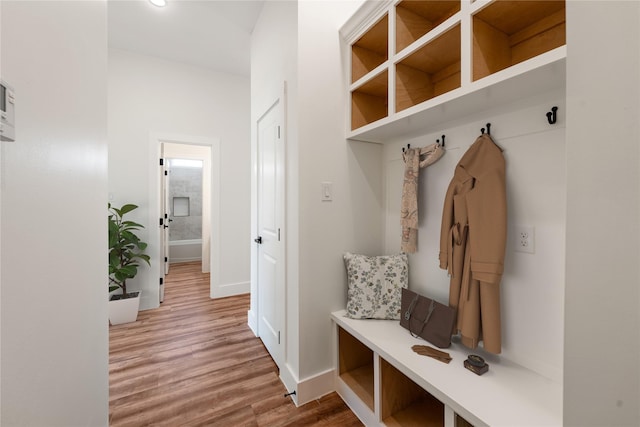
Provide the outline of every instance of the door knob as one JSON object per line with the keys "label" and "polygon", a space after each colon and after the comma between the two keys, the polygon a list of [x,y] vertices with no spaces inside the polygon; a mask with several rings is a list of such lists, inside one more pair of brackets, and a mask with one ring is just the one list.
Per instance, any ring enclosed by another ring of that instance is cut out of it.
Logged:
{"label": "door knob", "polygon": [[259,236],[255,239],[254,240],[255,242],[259,244],[262,244],[262,238],[263,237]]}

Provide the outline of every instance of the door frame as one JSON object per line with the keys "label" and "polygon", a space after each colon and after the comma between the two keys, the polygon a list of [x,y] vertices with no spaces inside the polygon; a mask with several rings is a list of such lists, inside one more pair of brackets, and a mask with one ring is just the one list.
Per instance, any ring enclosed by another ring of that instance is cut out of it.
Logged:
{"label": "door frame", "polygon": [[[168,192],[163,196],[168,198],[169,188],[171,179],[171,171],[168,165],[172,160],[181,159],[197,160],[202,162],[202,201],[203,205],[202,214],[202,229],[201,238],[203,242],[201,251],[202,263],[202,273],[209,273],[211,269],[210,258],[211,226],[210,228],[211,214],[210,210],[211,202],[211,148],[205,145],[177,144],[164,141],[161,145],[164,151],[162,156],[165,160],[164,165],[164,170],[169,169],[169,173],[166,177],[161,174],[161,180],[166,179],[162,188]],[[171,210],[168,206],[170,202],[166,200],[167,206],[165,209],[165,213]]]}
{"label": "door frame", "polygon": [[[211,191],[210,218],[210,229],[212,238],[210,244],[210,298],[216,298],[225,296],[220,288],[220,237],[221,233],[220,218],[220,139],[208,137],[180,134],[153,132],[150,135],[150,160],[149,191],[149,224],[154,224],[158,232],[149,232],[149,252],[152,258],[158,261],[164,270],[164,262],[160,262],[162,254],[159,219],[163,216],[161,198],[161,175],[158,170],[162,143],[209,146],[211,150],[211,178],[210,187]],[[159,285],[156,296],[152,296],[155,301],[159,301]]]}
{"label": "door frame", "polygon": [[[282,363],[286,363],[287,355],[287,320],[288,316],[287,291],[287,212],[287,145],[288,145],[286,117],[287,113],[287,84],[285,80],[280,87],[272,87],[270,95],[264,98],[267,102],[252,111],[252,124],[251,157],[252,166],[251,229],[252,246],[251,255],[251,281],[250,308],[248,312],[248,324],[255,336],[260,337],[259,323],[258,258],[258,245],[252,241],[259,234],[258,225],[259,186],[258,175],[258,123],[276,104],[279,111],[279,120],[281,128],[281,138],[284,152],[282,160],[284,175],[281,194],[283,195],[282,204],[282,216],[281,233],[283,237],[281,241],[281,267],[284,295],[281,337],[282,349]],[[279,366],[282,374],[284,366]]]}

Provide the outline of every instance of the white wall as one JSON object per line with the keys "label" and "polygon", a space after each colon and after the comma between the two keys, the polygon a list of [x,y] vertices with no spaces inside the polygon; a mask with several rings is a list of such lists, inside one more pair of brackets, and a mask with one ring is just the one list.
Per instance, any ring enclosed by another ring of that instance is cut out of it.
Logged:
{"label": "white wall", "polygon": [[564,424],[568,426],[627,426],[640,424],[639,314],[640,256],[640,123],[640,2],[583,1],[567,3],[567,234],[564,372]]}
{"label": "white wall", "polygon": [[[345,251],[376,254],[382,250],[382,215],[383,211],[382,146],[345,140],[346,100],[339,29],[361,3],[352,1],[332,2],[330,7],[321,1],[299,2],[298,52],[299,58],[299,135],[301,143],[299,162],[300,232],[299,236],[300,252],[300,379],[304,380],[332,368],[332,331],[329,313],[344,308],[346,304],[346,276],[343,258]],[[333,202],[321,201],[321,182],[333,182]]]}
{"label": "white wall", "polygon": [[0,422],[6,426],[106,426],[108,422],[108,356],[106,199],[107,159],[106,127],[107,101],[106,2],[41,2],[3,1],[1,28],[1,76],[14,87],[16,94],[16,142],[1,142],[2,276],[2,370],[2,412]]}
{"label": "white wall", "polygon": [[[287,247],[285,281],[286,279],[285,338],[285,366],[281,366],[281,377],[289,390],[294,389],[299,365],[298,342],[298,250],[298,153],[299,147],[298,130],[297,33],[297,18],[298,2],[266,1],[264,5],[251,37],[251,123],[252,165],[256,165],[257,141],[257,120],[278,97],[282,95],[284,82],[286,82],[287,92],[285,103],[285,119],[286,173],[289,178],[286,183],[286,199],[284,235]],[[251,308],[249,312],[249,323],[256,330],[257,288],[257,249],[254,244],[251,269]],[[251,236],[257,236],[257,186],[255,166],[252,172],[252,182],[251,197],[252,202],[251,223]]]}
{"label": "white wall", "polygon": [[141,206],[130,219],[141,221],[147,228],[139,236],[149,244],[149,252],[152,256],[152,270],[146,266],[131,283],[133,290],[142,289],[141,309],[158,307],[158,278],[155,273],[159,262],[159,236],[157,222],[150,220],[151,181],[155,175],[151,169],[155,163],[149,140],[151,134],[193,135],[202,138],[220,138],[220,224],[222,224],[220,236],[211,236],[220,241],[220,285],[245,283],[249,282],[250,248],[250,129],[249,114],[250,110],[249,81],[247,77],[214,72],[200,68],[114,49],[109,49],[109,193],[113,195],[115,204],[134,203]]}
{"label": "white wall", "polygon": [[[508,358],[559,382],[562,378],[563,353],[565,226],[565,118],[564,90],[557,90],[491,110],[480,111],[471,116],[445,124],[426,135],[385,145],[386,215],[385,246],[387,253],[400,252],[400,203],[404,166],[401,156],[403,146],[421,147],[436,142],[444,133],[446,153],[438,162],[420,171],[419,192],[419,222],[418,253],[410,255],[410,288],[448,304],[449,278],[446,270],[440,270],[438,260],[443,204],[446,191],[457,163],[488,122],[492,123],[491,132],[496,142],[503,150],[507,168],[508,238],[504,273],[501,284],[501,305],[503,349],[500,358],[482,354],[496,364],[502,358]],[[534,226],[535,254],[515,252],[514,226]],[[554,105],[559,107],[558,122],[553,125],[548,124],[545,113]]]}
{"label": "white wall", "polygon": [[[329,312],[345,307],[346,299],[345,277],[342,255],[345,250],[377,252],[381,249],[381,232],[382,182],[379,174],[381,149],[373,145],[347,142],[344,137],[345,111],[340,44],[338,30],[361,2],[345,2],[312,2],[266,2],[252,36],[252,124],[273,100],[283,81],[287,80],[286,141],[287,180],[286,189],[287,270],[286,279],[286,343],[283,379],[290,389],[316,375],[332,370],[331,327]],[[323,180],[333,182],[334,201],[320,202],[320,184]],[[298,397],[304,402],[306,394],[298,389]],[[251,222],[255,232],[255,216]]]}

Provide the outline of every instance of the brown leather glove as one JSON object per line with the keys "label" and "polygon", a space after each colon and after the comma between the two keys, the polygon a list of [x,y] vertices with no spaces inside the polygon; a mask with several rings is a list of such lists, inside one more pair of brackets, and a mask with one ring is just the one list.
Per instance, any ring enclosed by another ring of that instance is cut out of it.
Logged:
{"label": "brown leather glove", "polygon": [[427,356],[448,364],[452,359],[448,353],[441,351],[429,346],[423,345],[415,345],[411,347],[413,351],[421,355]]}

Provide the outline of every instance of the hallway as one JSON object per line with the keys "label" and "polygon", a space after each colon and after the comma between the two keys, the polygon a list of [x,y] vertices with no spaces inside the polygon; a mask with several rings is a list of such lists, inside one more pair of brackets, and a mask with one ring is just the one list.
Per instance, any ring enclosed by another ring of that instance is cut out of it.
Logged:
{"label": "hallway", "polygon": [[214,300],[209,299],[209,274],[200,274],[200,262],[172,264],[171,272],[166,278],[165,299],[160,308],[153,310],[141,311],[135,323],[110,327],[109,379],[110,383],[109,420],[111,426],[144,426],[148,425],[185,426],[356,426],[362,425],[335,393],[297,408],[289,398],[284,398],[285,388],[279,379],[276,366],[260,341],[247,326],[248,294]]}

